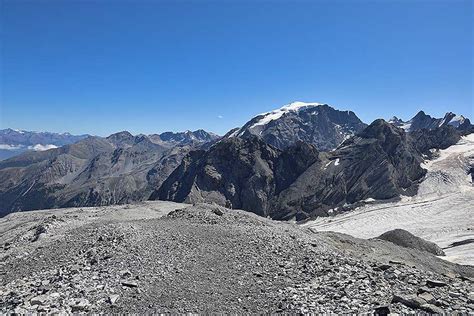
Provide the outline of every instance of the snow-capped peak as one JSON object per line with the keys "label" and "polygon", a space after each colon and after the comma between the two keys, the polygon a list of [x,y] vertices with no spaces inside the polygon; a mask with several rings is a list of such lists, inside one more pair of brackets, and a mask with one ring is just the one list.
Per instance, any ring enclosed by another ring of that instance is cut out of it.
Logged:
{"label": "snow-capped peak", "polygon": [[265,125],[274,120],[278,119],[286,113],[293,112],[312,107],[323,105],[322,103],[310,103],[302,102],[296,101],[298,102],[293,102],[289,104],[285,105],[279,109],[264,113],[257,116],[264,116],[260,120],[253,124],[251,128],[261,125]]}

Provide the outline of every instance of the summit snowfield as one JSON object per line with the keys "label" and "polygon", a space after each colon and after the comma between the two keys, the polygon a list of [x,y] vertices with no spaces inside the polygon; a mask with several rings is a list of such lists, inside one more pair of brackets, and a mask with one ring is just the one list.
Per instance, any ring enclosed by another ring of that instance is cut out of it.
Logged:
{"label": "summit snowfield", "polygon": [[293,102],[278,109],[255,116],[241,128],[234,131],[227,136],[244,138],[253,135],[261,137],[267,143],[279,149],[284,149],[294,145],[299,141],[302,141],[316,146],[318,150],[325,151],[331,150],[335,148],[348,138],[359,132],[367,126],[351,111],[343,111],[337,110],[326,104],[318,103]]}
{"label": "summit snowfield", "polygon": [[[311,103],[299,102],[297,101],[284,106],[279,109],[270,112],[262,113],[256,117],[263,117],[251,126],[248,128],[252,129],[260,125],[264,126],[270,122],[278,119],[292,111],[294,112],[302,110],[311,107],[315,107],[323,105],[322,103]],[[241,132],[237,134],[241,135]]]}
{"label": "summit snowfield", "polygon": [[328,218],[321,218],[305,223],[304,226],[313,228],[319,231],[333,231],[350,234],[356,237],[365,238],[373,238],[389,230],[400,228],[407,230],[415,235],[436,243],[443,249],[447,256],[442,258],[461,264],[474,264],[474,233],[473,229],[474,201],[473,171],[474,163],[474,133],[465,136],[456,144],[438,152],[436,159],[426,161],[421,165],[428,171],[424,180],[420,185],[417,194],[412,197],[403,197],[399,202],[383,203],[375,201],[371,204],[360,207],[351,212]]}

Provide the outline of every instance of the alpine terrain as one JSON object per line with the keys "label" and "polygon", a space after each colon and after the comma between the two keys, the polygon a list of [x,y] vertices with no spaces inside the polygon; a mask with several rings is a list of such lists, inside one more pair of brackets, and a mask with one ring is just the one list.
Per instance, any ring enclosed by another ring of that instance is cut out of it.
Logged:
{"label": "alpine terrain", "polygon": [[45,208],[121,204],[148,199],[154,187],[159,186],[181,161],[182,157],[191,150],[198,148],[211,140],[215,140],[218,136],[201,131],[180,133],[164,133],[163,139],[158,135],[139,135],[135,136],[125,131],[111,135],[107,138],[89,137],[73,144],[45,151],[26,153],[0,162],[0,215],[19,210],[31,210]]}
{"label": "alpine terrain", "polygon": [[0,130],[0,160],[6,159],[20,154],[26,151],[42,151],[70,144],[89,137],[89,135],[73,135],[66,133],[36,132],[20,130],[8,129]]}
{"label": "alpine terrain", "polygon": [[451,314],[474,314],[472,215],[474,211],[474,127],[467,118],[449,112],[441,120],[420,112],[410,121],[377,119],[369,124],[362,122],[352,111],[338,110],[326,104],[295,102],[273,111],[259,115],[221,137],[203,130],[135,136],[125,130],[105,137],[91,136],[45,151],[28,151],[0,162],[0,312],[5,313],[233,313],[292,313]]}
{"label": "alpine terrain", "polygon": [[365,128],[367,126],[351,111],[343,111],[337,110],[326,104],[298,102],[294,102],[271,112],[261,114],[253,118],[241,128],[232,132],[228,137],[246,137],[250,135],[256,135],[260,137],[267,143],[277,148],[282,149],[295,144],[296,142],[301,141],[314,145],[321,151],[327,151],[335,148],[345,140]]}

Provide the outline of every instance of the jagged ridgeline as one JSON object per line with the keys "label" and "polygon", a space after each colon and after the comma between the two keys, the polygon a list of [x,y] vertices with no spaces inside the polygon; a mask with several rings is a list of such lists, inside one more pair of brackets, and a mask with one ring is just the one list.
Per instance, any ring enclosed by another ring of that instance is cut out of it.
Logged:
{"label": "jagged ridgeline", "polygon": [[473,127],[467,118],[450,113],[441,119],[432,118],[422,112],[406,122],[396,118],[389,121],[377,120],[369,125],[364,123],[351,111],[335,109],[327,104],[295,102],[273,111],[256,116],[241,127],[231,131],[223,137],[201,130],[192,132],[155,134],[134,136],[127,132],[116,133],[106,138],[89,136],[76,142],[45,151],[30,151],[0,162],[0,215],[16,211],[63,207],[120,204],[151,199],[160,199],[181,202],[212,202],[232,208],[238,208],[276,219],[293,219],[300,220],[350,209],[369,199],[386,200],[414,194],[425,173],[420,164],[432,155],[434,149],[445,148],[457,142],[461,136],[473,132]]}
{"label": "jagged ridgeline", "polygon": [[147,199],[153,191],[180,163],[182,158],[190,151],[196,149],[213,140],[218,139],[216,135],[199,130],[194,132],[174,133],[165,133],[161,139],[161,135],[142,135],[134,136],[127,132],[119,132],[106,138],[96,137],[89,137],[78,142],[46,151],[31,151],[0,162],[0,214],[4,215],[14,211],[79,206],[92,206],[128,203]]}

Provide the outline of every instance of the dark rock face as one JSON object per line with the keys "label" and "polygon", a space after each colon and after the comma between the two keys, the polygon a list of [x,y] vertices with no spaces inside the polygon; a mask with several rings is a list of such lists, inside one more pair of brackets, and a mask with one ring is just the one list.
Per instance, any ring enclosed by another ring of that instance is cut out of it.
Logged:
{"label": "dark rock face", "polygon": [[220,138],[218,135],[204,131],[204,130],[200,129],[195,131],[188,131],[175,133],[171,132],[165,132],[159,135],[159,137],[163,142],[178,143],[182,145],[189,144],[197,142],[200,143],[204,143],[211,142]]}
{"label": "dark rock face", "polygon": [[161,199],[182,202],[213,202],[228,207],[239,208],[277,219],[291,219],[302,220],[309,217],[325,216],[333,212],[341,211],[347,206],[369,198],[378,199],[396,198],[401,194],[416,194],[417,184],[426,172],[419,166],[422,160],[420,151],[413,145],[410,137],[402,130],[382,120],[377,120],[356,136],[347,140],[337,150],[324,154],[318,154],[312,146],[301,143],[282,151],[268,145],[257,137],[225,139],[211,148],[208,152],[199,152],[191,153],[163,184],[161,188],[150,197],[154,199]]}
{"label": "dark rock face", "polygon": [[159,190],[152,194],[151,199],[159,199],[193,203],[203,201],[216,203],[224,206],[248,210],[263,216],[273,216],[270,211],[271,199],[290,184],[305,170],[318,159],[318,153],[313,146],[303,143],[298,143],[283,152],[267,144],[257,137],[241,138],[231,138],[223,140],[212,147],[207,152],[199,151],[190,153],[164,183]]}
{"label": "dark rock face", "polygon": [[411,122],[411,126],[409,130],[409,131],[413,131],[421,129],[433,129],[439,127],[440,123],[441,123],[439,119],[434,118],[429,115],[425,114],[425,112],[424,111],[420,111],[412,118]]}
{"label": "dark rock face", "polygon": [[425,129],[421,130],[417,130],[410,133],[410,138],[413,145],[420,152],[426,155],[431,156],[429,150],[434,148],[437,149],[445,149],[457,143],[461,138],[463,132],[457,129],[452,126],[442,126],[442,127],[430,130]]}
{"label": "dark rock face", "polygon": [[257,116],[249,121],[239,130],[231,134],[231,136],[246,137],[252,135],[256,135],[260,137],[267,143],[279,149],[284,149],[295,144],[296,142],[301,141],[314,145],[321,151],[327,151],[335,148],[349,137],[354,135],[359,132],[367,126],[351,111],[341,111],[334,109],[326,104],[316,104],[295,102],[277,110]]}
{"label": "dark rock face", "polygon": [[421,238],[416,236],[405,230],[401,229],[396,229],[387,232],[376,238],[388,241],[400,246],[407,248],[415,249],[428,252],[435,255],[440,256],[445,256],[445,254],[441,248],[434,243],[425,240]]}
{"label": "dark rock face", "polygon": [[328,154],[327,161],[322,164],[315,164],[309,168],[286,190],[282,192],[278,198],[274,207],[282,211],[291,212],[298,211],[302,217],[328,215],[328,212],[336,212],[343,209],[345,205],[349,205],[369,198],[378,199],[388,199],[397,197],[401,194],[412,194],[416,192],[417,182],[424,176],[425,172],[420,166],[421,158],[411,145],[404,131],[382,120],[377,120],[356,136],[346,141],[336,150]]}
{"label": "dark rock face", "polygon": [[14,211],[77,206],[93,206],[128,203],[147,199],[156,187],[160,186],[163,180],[180,164],[181,160],[190,150],[194,149],[203,144],[198,142],[191,145],[182,144],[157,143],[144,135],[134,136],[127,132],[120,132],[105,138],[91,137],[70,145],[42,152],[29,152],[13,158],[0,162],[0,217]]}

